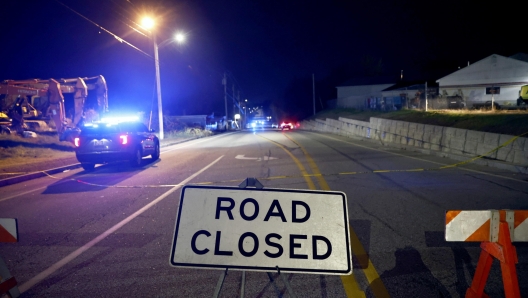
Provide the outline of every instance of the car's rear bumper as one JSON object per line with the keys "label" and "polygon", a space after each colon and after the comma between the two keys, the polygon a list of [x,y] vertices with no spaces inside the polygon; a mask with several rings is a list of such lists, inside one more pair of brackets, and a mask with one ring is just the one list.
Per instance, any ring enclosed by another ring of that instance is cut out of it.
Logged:
{"label": "car's rear bumper", "polygon": [[81,153],[77,152],[76,155],[78,161],[82,163],[92,163],[99,164],[111,162],[118,161],[130,160],[132,158],[132,154],[128,152],[117,152],[101,152]]}

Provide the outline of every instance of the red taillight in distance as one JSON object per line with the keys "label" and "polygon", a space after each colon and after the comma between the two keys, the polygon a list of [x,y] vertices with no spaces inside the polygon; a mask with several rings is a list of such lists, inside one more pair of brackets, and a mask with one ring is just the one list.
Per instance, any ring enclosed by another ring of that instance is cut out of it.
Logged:
{"label": "red taillight in distance", "polygon": [[78,137],[74,138],[74,145],[77,147],[81,146],[80,145],[80,139],[81,138]]}
{"label": "red taillight in distance", "polygon": [[120,135],[120,142],[122,145],[126,145],[128,142],[128,135]]}

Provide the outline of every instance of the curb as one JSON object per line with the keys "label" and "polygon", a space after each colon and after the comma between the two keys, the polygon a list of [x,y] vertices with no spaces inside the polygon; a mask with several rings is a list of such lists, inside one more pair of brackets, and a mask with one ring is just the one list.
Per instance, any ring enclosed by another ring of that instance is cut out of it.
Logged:
{"label": "curb", "polygon": [[54,174],[62,172],[66,170],[76,169],[77,168],[81,167],[81,163],[76,163],[78,164],[74,164],[66,166],[41,171],[23,175],[4,179],[0,180],[0,187],[1,187],[18,183],[38,178],[46,176],[49,174]]}

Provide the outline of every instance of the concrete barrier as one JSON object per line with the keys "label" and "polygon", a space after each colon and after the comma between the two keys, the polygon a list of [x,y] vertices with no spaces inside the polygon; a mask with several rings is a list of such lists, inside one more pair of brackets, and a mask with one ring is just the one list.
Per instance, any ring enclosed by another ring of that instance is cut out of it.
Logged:
{"label": "concrete barrier", "polygon": [[[406,122],[402,121],[377,118],[371,117],[369,122],[341,117],[337,120],[328,118],[324,120],[319,119],[302,122],[300,128],[350,137],[356,137],[369,138],[387,143],[392,143],[471,157],[486,154],[512,139],[515,136],[460,129],[456,128]],[[528,138],[517,138],[503,147],[488,154],[486,158],[512,163],[524,167],[528,166]]]}
{"label": "concrete barrier", "polygon": [[[500,144],[499,142],[500,138],[500,134],[492,133],[485,133],[484,136],[483,142],[477,144],[477,155],[481,155],[486,154],[490,151],[497,148]],[[497,151],[495,151],[488,155],[487,156],[487,157],[495,159],[497,158]]]}
{"label": "concrete barrier", "polygon": [[466,136],[466,143],[464,149],[465,152],[469,154],[476,155],[478,154],[477,151],[478,144],[484,142],[484,138],[485,132],[468,130]]}
{"label": "concrete barrier", "polygon": [[441,151],[448,152],[458,154],[464,154],[464,148],[466,140],[466,136],[467,130],[449,127],[445,127],[443,130],[443,135],[441,141]]}

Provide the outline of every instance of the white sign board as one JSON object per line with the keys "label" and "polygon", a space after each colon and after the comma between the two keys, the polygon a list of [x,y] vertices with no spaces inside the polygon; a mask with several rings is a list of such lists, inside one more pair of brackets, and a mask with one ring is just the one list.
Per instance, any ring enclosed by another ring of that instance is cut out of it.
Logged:
{"label": "white sign board", "polygon": [[253,271],[276,271],[277,267],[283,272],[338,274],[352,274],[352,256],[350,247],[349,226],[346,196],[343,192],[282,189],[263,189],[210,186],[186,186],[182,189],[170,260],[172,266],[220,269],[233,269]]}

